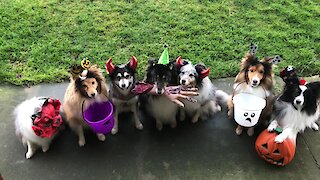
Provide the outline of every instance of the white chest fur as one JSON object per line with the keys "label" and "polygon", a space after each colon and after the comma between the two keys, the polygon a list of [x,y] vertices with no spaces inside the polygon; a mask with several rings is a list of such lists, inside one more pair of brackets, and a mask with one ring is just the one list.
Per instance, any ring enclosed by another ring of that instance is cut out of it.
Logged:
{"label": "white chest fur", "polygon": [[271,95],[270,91],[266,90],[261,86],[255,87],[253,87],[245,83],[235,83],[233,87],[235,92],[235,94],[243,93],[247,93],[263,98],[265,98]]}

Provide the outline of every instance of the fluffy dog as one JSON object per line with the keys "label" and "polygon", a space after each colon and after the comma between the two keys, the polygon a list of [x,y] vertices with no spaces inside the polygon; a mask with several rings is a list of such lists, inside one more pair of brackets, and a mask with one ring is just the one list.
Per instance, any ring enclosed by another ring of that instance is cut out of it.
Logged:
{"label": "fluffy dog", "polygon": [[138,114],[138,96],[131,92],[135,85],[136,79],[135,75],[138,62],[136,58],[133,55],[130,60],[127,64],[120,65],[118,66],[114,66],[111,57],[106,63],[106,69],[109,75],[111,81],[110,92],[109,96],[111,99],[115,107],[114,117],[115,123],[111,133],[115,135],[118,131],[118,117],[119,113],[131,111],[133,114],[135,122],[136,129],[142,130],[143,126],[139,119]]}
{"label": "fluffy dog", "polygon": [[21,140],[23,144],[28,149],[25,156],[27,159],[31,158],[39,147],[41,147],[43,152],[49,151],[48,150],[51,142],[56,135],[57,135],[59,126],[62,124],[62,119],[59,114],[60,102],[61,101],[42,97],[34,97],[23,102],[15,108],[14,113],[16,119],[15,120],[16,136]]}
{"label": "fluffy dog", "polygon": [[[274,98],[273,91],[273,73],[272,75],[273,64],[277,63],[282,59],[278,56],[273,57],[275,58],[267,57],[259,61],[255,54],[256,46],[252,45],[250,53],[246,54],[242,61],[240,71],[236,77],[234,82],[233,91],[233,96],[240,93],[248,93],[267,100],[267,105],[263,110],[259,118],[259,122],[266,121],[270,119],[272,111],[272,102]],[[234,106],[232,100],[233,99],[229,99],[228,105],[229,111],[228,113],[229,117],[233,119],[234,115],[233,113],[234,109],[233,110]],[[237,135],[242,134],[243,128],[242,126],[238,125],[235,131]],[[247,132],[248,135],[251,136],[254,134],[254,127],[250,127]]]}
{"label": "fluffy dog", "polygon": [[227,94],[220,90],[216,92],[216,87],[213,85],[208,76],[211,68],[206,68],[203,64],[192,65],[192,63],[187,61],[183,61],[180,56],[176,61],[176,66],[178,70],[178,81],[180,85],[190,88],[198,88],[198,95],[193,98],[197,101],[193,102],[184,99],[180,100],[186,105],[182,108],[180,108],[180,120],[184,120],[187,115],[192,117],[192,122],[195,123],[198,121],[199,117],[202,119],[205,119],[216,112],[221,111],[221,106],[218,104],[217,99],[221,100],[221,102],[226,102],[228,98]]}
{"label": "fluffy dog", "polygon": [[165,87],[169,85],[177,85],[176,81],[176,71],[173,62],[166,65],[161,64],[157,64],[154,60],[149,60],[148,65],[147,72],[145,80],[146,83],[153,84],[156,86],[156,94],[148,94],[145,106],[148,113],[154,117],[156,121],[156,126],[159,131],[161,131],[163,127],[163,124],[170,124],[171,128],[175,128],[177,124],[176,119],[176,114],[178,109],[178,105],[169,100],[164,94],[165,92]]}
{"label": "fluffy dog", "polygon": [[[71,72],[72,70],[72,77],[70,78],[70,82],[66,90],[64,97],[64,101],[63,110],[65,114],[66,120],[69,124],[71,128],[76,132],[79,137],[79,146],[85,146],[85,139],[83,129],[83,127],[88,127],[87,123],[83,120],[82,111],[86,109],[91,103],[96,102],[107,101],[107,95],[106,84],[104,78],[101,73],[97,65],[93,65],[87,69],[82,71],[81,67],[77,66],[72,67]],[[106,136],[102,134],[97,132],[97,136],[100,141],[104,141]],[[81,108],[84,104],[84,109]]]}
{"label": "fluffy dog", "polygon": [[287,138],[293,139],[295,140],[298,133],[304,131],[305,127],[309,127],[315,130],[319,129],[318,125],[315,122],[319,119],[320,115],[320,82],[315,82],[307,83],[306,85],[302,84],[300,86],[298,78],[296,75],[294,68],[290,66],[286,68],[281,71],[280,75],[283,79],[285,83],[284,90],[275,102],[272,120],[273,120],[268,127],[268,131],[274,131],[279,125],[284,131],[277,136],[276,137],[274,142],[281,143]]}

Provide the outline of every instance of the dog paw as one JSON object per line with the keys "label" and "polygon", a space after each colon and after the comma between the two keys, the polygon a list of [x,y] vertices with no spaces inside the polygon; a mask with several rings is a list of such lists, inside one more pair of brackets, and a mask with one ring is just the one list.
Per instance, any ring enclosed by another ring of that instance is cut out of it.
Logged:
{"label": "dog paw", "polygon": [[113,128],[111,132],[112,136],[113,135],[117,134],[118,130],[118,128]]}
{"label": "dog paw", "polygon": [[33,155],[34,153],[30,151],[29,150],[26,154],[26,159],[30,159]]}
{"label": "dog paw", "polygon": [[241,135],[243,130],[243,128],[239,126],[238,126],[235,131],[237,135]]}
{"label": "dog paw", "polygon": [[85,140],[83,139],[84,140],[79,140],[78,144],[79,144],[80,147],[83,147],[85,144]]}
{"label": "dog paw", "polygon": [[254,132],[254,128],[249,128],[247,131],[248,136],[253,136]]}
{"label": "dog paw", "polygon": [[49,146],[47,145],[43,146],[42,145],[42,150],[43,152],[47,152],[49,150]]}
{"label": "dog paw", "polygon": [[141,130],[143,130],[143,126],[141,122],[140,124],[136,125],[136,129]]}
{"label": "dog paw", "polygon": [[318,131],[319,130],[319,126],[315,123],[312,123],[311,126],[313,130]]}
{"label": "dog paw", "polygon": [[277,135],[275,139],[275,142],[278,143],[282,143],[286,138],[286,137],[280,134],[281,135]]}
{"label": "dog paw", "polygon": [[105,141],[106,138],[104,134],[102,134],[98,133],[97,136],[97,138],[101,141]]}
{"label": "dog paw", "polygon": [[192,118],[192,123],[197,123],[199,119],[200,118]]}
{"label": "dog paw", "polygon": [[277,122],[273,121],[272,121],[268,127],[269,128],[267,128],[269,132],[270,132],[274,131],[277,127],[278,126]]}

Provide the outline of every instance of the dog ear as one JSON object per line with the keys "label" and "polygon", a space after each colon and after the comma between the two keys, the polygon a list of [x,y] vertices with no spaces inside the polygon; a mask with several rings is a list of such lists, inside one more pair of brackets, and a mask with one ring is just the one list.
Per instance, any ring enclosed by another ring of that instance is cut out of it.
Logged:
{"label": "dog ear", "polygon": [[197,64],[195,67],[196,70],[198,74],[200,79],[202,79],[208,76],[209,76],[210,70],[210,68],[206,68],[205,66],[201,64]]}
{"label": "dog ear", "polygon": [[110,74],[114,71],[115,67],[112,62],[112,58],[110,58],[106,63],[105,69],[106,68],[108,74]]}
{"label": "dog ear", "polygon": [[135,56],[132,55],[130,60],[127,65],[129,67],[134,70],[136,70],[138,63],[138,62]]}
{"label": "dog ear", "polygon": [[182,59],[180,55],[176,60],[175,65],[177,68],[178,69],[180,69],[184,64],[184,63]]}
{"label": "dog ear", "polygon": [[73,65],[72,67],[71,65],[70,72],[72,77],[75,81],[78,77],[79,79],[79,75],[82,73],[83,69],[81,66],[82,65]]}

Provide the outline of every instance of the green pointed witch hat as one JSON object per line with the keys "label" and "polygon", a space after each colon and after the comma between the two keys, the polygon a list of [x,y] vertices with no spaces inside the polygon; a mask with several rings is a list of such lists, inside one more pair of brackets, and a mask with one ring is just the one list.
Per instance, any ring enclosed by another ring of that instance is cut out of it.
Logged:
{"label": "green pointed witch hat", "polygon": [[158,64],[162,64],[165,65],[169,64],[169,58],[168,49],[168,45],[164,45],[164,50],[161,55],[158,61]]}

